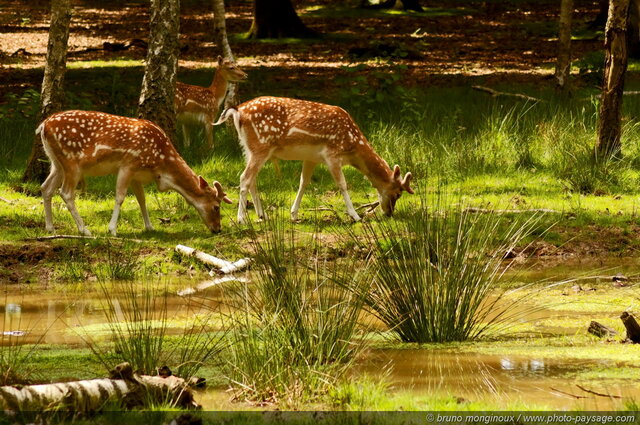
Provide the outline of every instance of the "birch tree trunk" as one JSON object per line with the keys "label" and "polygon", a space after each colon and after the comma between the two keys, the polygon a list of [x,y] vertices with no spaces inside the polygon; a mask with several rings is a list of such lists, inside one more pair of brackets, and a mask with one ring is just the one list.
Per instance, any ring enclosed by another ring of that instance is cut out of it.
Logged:
{"label": "birch tree trunk", "polygon": [[108,402],[115,402],[128,409],[139,407],[147,407],[152,403],[165,403],[184,408],[198,408],[192,393],[184,379],[173,376],[164,377],[158,376],[136,375],[128,363],[122,363],[113,370],[109,378],[60,383],[24,386],[20,388],[9,386],[0,387],[0,409],[5,412],[9,411],[18,412],[36,412],[46,410],[54,410],[77,413],[96,412]]}
{"label": "birch tree trunk", "polygon": [[573,7],[573,0],[561,0],[561,7],[559,24],[558,53],[558,57],[555,75],[558,89],[566,93],[570,92],[571,48],[571,27]]}
{"label": "birch tree trunk", "polygon": [[[41,105],[38,117],[38,123],[54,113],[61,110],[64,102],[64,90],[63,85],[66,68],[66,62],[71,14],[71,0],[52,0],[51,7],[51,19],[48,40],[46,62],[41,92]],[[25,171],[22,178],[24,182],[30,181],[43,182],[49,171],[49,164],[40,137],[35,137]]]}
{"label": "birch tree trunk", "polygon": [[179,50],[179,22],[180,0],[151,0],[150,33],[150,39],[138,110],[138,116],[153,122],[162,128],[171,140],[175,142],[176,119],[174,102]]}
{"label": "birch tree trunk", "polygon": [[[214,18],[214,34],[215,42],[221,52],[223,57],[235,63],[235,59],[229,44],[226,29],[226,22],[225,15],[224,0],[213,0]],[[237,104],[236,85],[235,83],[229,83],[228,90],[225,99],[224,108]]]}
{"label": "birch tree trunk", "polygon": [[605,68],[600,101],[598,129],[598,139],[596,149],[597,155],[601,158],[614,156],[619,154],[621,149],[621,113],[625,74],[627,66],[627,56],[626,35],[629,0],[610,0],[609,13],[605,33]]}

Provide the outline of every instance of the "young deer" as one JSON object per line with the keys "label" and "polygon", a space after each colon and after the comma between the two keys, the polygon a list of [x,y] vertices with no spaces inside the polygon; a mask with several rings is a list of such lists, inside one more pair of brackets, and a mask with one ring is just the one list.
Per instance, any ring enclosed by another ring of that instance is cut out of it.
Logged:
{"label": "young deer", "polygon": [[410,185],[412,176],[409,172],[402,178],[398,164],[392,169],[379,157],[348,113],[339,107],[289,98],[260,97],[224,111],[216,125],[232,117],[246,158],[246,167],[241,176],[238,221],[245,222],[247,218],[246,207],[247,190],[251,193],[257,214],[264,218],[264,212],[257,192],[256,181],[257,174],[266,161],[273,158],[288,160],[303,160],[299,189],[291,210],[291,219],[296,220],[303,193],[316,166],[320,163],[325,163],[341,191],[345,201],[348,214],[356,221],[361,220],[351,202],[342,170],[343,166],[350,165],[361,171],[378,191],[380,204],[385,214],[391,216],[402,191],[414,193]]}
{"label": "young deer", "polygon": [[89,236],[90,232],[86,227],[75,206],[75,191],[79,181],[85,176],[117,174],[115,205],[109,227],[111,234],[115,235],[120,208],[130,186],[139,203],[146,230],[153,230],[146,207],[143,185],[154,180],[160,192],[171,189],[178,192],[197,210],[205,224],[213,232],[220,232],[220,202],[231,203],[217,181],[211,186],[200,176],[196,175],[177,152],[168,137],[158,126],[147,120],[122,117],[100,112],[71,110],[54,114],[41,123],[35,133],[40,135],[45,151],[51,162],[50,174],[42,186],[45,215],[46,231],[54,232],[51,201],[54,192],[61,187],[61,195],[76,223],[80,233]]}
{"label": "young deer", "polygon": [[218,59],[218,67],[215,73],[212,84],[208,87],[203,87],[177,82],[176,84],[175,105],[176,113],[181,124],[186,146],[190,146],[190,140],[186,131],[185,120],[202,122],[204,125],[208,148],[213,148],[213,126],[221,106],[226,96],[229,83],[239,82],[247,78],[247,74],[240,69],[232,62],[219,56]]}

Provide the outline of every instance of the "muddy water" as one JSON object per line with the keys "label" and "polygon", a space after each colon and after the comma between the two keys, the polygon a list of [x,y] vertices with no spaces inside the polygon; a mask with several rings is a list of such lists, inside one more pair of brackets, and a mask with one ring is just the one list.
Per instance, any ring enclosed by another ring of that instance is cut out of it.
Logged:
{"label": "muddy water", "polygon": [[[108,300],[103,291],[88,287],[84,289],[73,288],[66,291],[58,290],[23,290],[19,288],[8,288],[0,302],[0,329],[5,334],[0,344],[27,343],[82,345],[86,337],[106,335],[108,330],[107,323],[107,313],[111,312],[122,321],[129,317],[133,306],[126,296],[119,294],[117,289],[110,291]],[[155,286],[157,314],[152,319],[160,319],[164,304],[166,307],[166,319],[172,323],[185,322],[196,314],[204,314],[218,310],[220,303],[220,291],[216,288],[209,288],[205,296],[178,296],[176,288],[189,289],[202,282],[185,281],[183,282],[172,282],[170,287],[161,284]],[[143,305],[144,301],[139,299],[137,305]]]}
{"label": "muddy water", "polygon": [[[396,390],[408,391],[416,396],[434,394],[459,397],[465,400],[493,400],[497,403],[512,402],[533,403],[551,408],[596,410],[620,408],[626,400],[640,400],[640,387],[635,382],[605,381],[582,383],[571,376],[576,372],[599,367],[615,367],[616,363],[609,361],[580,361],[572,359],[552,359],[470,353],[454,353],[437,350],[411,349],[371,350],[359,365],[357,373],[376,375],[384,368]],[[580,389],[577,385],[589,390],[613,397],[597,396]]]}

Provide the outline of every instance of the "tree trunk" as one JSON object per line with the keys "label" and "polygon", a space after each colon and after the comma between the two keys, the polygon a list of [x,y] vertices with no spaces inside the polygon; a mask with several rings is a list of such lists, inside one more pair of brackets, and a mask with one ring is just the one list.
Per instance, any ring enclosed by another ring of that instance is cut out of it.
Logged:
{"label": "tree trunk", "polygon": [[2,411],[25,412],[36,412],[46,410],[52,410],[75,413],[89,413],[97,411],[108,402],[116,402],[129,409],[136,407],[147,407],[152,404],[167,403],[184,408],[195,408],[199,407],[193,398],[193,394],[184,379],[173,376],[157,376],[135,375],[127,362],[117,366],[111,373],[111,378],[96,379],[72,382],[25,386],[20,388],[9,386],[0,387],[0,407]]}
{"label": "tree trunk", "polygon": [[631,57],[636,58],[640,57],[640,0],[630,0],[627,37],[628,56]]}
{"label": "tree trunk", "polygon": [[555,74],[558,89],[567,94],[570,90],[571,50],[571,26],[573,7],[573,0],[562,0],[560,13],[559,28],[558,59]]}
{"label": "tree trunk", "polygon": [[588,332],[600,338],[605,337],[611,337],[617,335],[617,331],[612,328],[595,321],[591,321],[588,328]]}
{"label": "tree trunk", "polygon": [[360,7],[371,9],[387,9],[394,8],[407,10],[411,10],[419,12],[423,12],[424,10],[420,4],[418,0],[385,0],[380,2],[376,4],[369,4],[368,0],[364,0]]}
{"label": "tree trunk", "polygon": [[255,39],[274,38],[284,38],[289,37],[302,38],[313,37],[318,34],[309,28],[301,21],[292,4],[291,0],[254,0],[254,18],[249,33],[249,38]]}
{"label": "tree trunk", "polygon": [[627,312],[623,312],[620,317],[626,329],[627,333],[627,339],[631,340],[634,343],[640,343],[640,326],[635,319],[634,316]]}
{"label": "tree trunk", "polygon": [[[214,35],[215,41],[223,57],[228,60],[235,62],[234,56],[229,44],[226,29],[226,22],[225,15],[224,0],[213,0],[214,14]],[[237,104],[236,85],[235,83],[229,83],[224,105],[225,108]]]}
{"label": "tree trunk", "polygon": [[605,68],[600,101],[598,129],[598,139],[596,149],[597,155],[601,158],[619,155],[621,148],[621,111],[624,86],[624,80],[627,64],[626,32],[629,0],[611,0],[608,18],[605,33]]}
{"label": "tree trunk", "polygon": [[150,39],[138,110],[138,116],[153,122],[162,128],[171,140],[175,142],[175,134],[176,119],[174,101],[179,49],[178,45],[180,0],[151,0]]}
{"label": "tree trunk", "polygon": [[[50,115],[62,109],[64,98],[63,82],[66,69],[66,58],[68,45],[69,27],[71,16],[71,0],[53,0],[51,7],[51,21],[49,31],[46,64],[41,92],[41,105],[38,117],[38,123],[45,119]],[[22,178],[24,182],[32,181],[42,183],[48,174],[49,164],[40,137],[35,137],[25,171]]]}

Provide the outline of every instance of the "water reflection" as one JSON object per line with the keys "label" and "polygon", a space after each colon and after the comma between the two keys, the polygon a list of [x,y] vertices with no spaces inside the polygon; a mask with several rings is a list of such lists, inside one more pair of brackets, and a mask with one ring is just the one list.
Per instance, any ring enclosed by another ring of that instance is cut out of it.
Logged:
{"label": "water reflection", "polygon": [[[620,400],[613,398],[599,397],[586,393],[578,387],[574,378],[575,372],[595,368],[616,366],[613,362],[605,360],[588,360],[533,358],[521,356],[492,355],[473,353],[459,353],[441,350],[427,349],[380,349],[382,350],[369,350],[356,373],[379,374],[381,364],[385,364],[389,377],[395,388],[415,392],[419,394],[439,394],[473,400],[478,399],[495,398],[499,403],[505,400],[518,401],[534,400],[538,403],[556,408],[606,409],[620,407]],[[601,393],[636,398],[640,397],[640,388],[630,383],[608,383],[604,380],[601,384],[590,382],[588,386],[599,388]],[[586,398],[567,397],[566,394],[580,393]],[[553,389],[559,389],[565,392],[564,396]]]}

